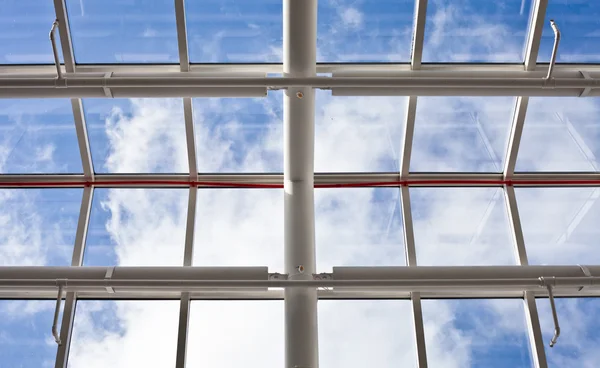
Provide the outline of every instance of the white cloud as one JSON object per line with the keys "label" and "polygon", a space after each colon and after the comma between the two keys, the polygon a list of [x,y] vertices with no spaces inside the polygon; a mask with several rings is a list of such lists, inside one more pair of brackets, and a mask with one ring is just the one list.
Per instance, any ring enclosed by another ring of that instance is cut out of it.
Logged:
{"label": "white cloud", "polygon": [[340,16],[345,26],[352,28],[360,28],[362,24],[363,20],[363,14],[358,9],[354,8],[347,8],[340,11]]}

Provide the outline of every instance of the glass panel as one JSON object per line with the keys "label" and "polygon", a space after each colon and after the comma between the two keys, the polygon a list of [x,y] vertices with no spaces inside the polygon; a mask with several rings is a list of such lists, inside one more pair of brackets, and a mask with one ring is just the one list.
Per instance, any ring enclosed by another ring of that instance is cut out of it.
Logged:
{"label": "glass panel", "polygon": [[69,266],[71,262],[75,237],[81,202],[82,194],[82,189],[0,189],[0,206],[2,210],[0,214],[0,266]]}
{"label": "glass panel", "polygon": [[600,3],[593,1],[579,1],[549,0],[546,12],[546,20],[543,31],[539,53],[538,62],[549,62],[554,42],[554,34],[549,24],[549,19],[555,19],[563,36],[561,39],[559,49],[557,56],[557,61],[567,63],[596,63],[600,62]]}
{"label": "glass panel", "polygon": [[283,143],[282,108],[283,100],[281,92],[270,92],[266,98],[256,99],[227,98],[195,99],[193,101],[198,166],[200,172],[283,172]]}
{"label": "glass panel", "polygon": [[191,367],[221,367],[225,368],[254,367],[284,367],[284,318],[283,301],[192,301],[190,308],[187,357],[186,366]]}
{"label": "glass panel", "polygon": [[274,0],[262,0],[249,2],[242,0],[230,0],[226,2],[212,0],[208,1],[185,1],[188,36],[188,45],[191,62],[204,63],[232,63],[281,62],[283,54],[282,27],[282,2]]}
{"label": "glass panel", "polygon": [[410,0],[366,2],[325,0],[319,2],[318,13],[318,23],[317,54],[320,62],[406,62],[410,60],[411,46],[411,39],[413,28],[414,1]]}
{"label": "glass panel", "polygon": [[319,189],[315,191],[315,220],[317,263],[317,269],[321,272],[331,272],[331,266],[394,266],[405,265],[403,230],[398,188],[359,188],[353,189],[343,188],[341,189]]}
{"label": "glass panel", "polygon": [[1,99],[0,104],[0,173],[82,173],[82,167],[71,106],[69,99]]}
{"label": "glass panel", "polygon": [[422,305],[425,336],[429,366],[436,367],[499,367],[533,367],[530,351],[523,303],[521,299],[500,300],[474,300],[423,300]]}
{"label": "glass panel", "polygon": [[600,264],[600,250],[598,246],[600,215],[600,188],[579,188],[524,188],[516,189],[516,193],[525,243],[530,264]]}
{"label": "glass panel", "polygon": [[85,301],[79,300],[77,304],[68,363],[68,367],[112,367],[116,368],[127,367],[173,367],[175,364],[178,324],[179,301]]}
{"label": "glass panel", "polygon": [[123,266],[183,266],[183,256],[187,215],[188,195],[189,191],[185,189],[96,189],[93,200],[83,265],[96,266],[116,265]]}
{"label": "glass panel", "polygon": [[[13,0],[5,0],[2,4],[2,13],[0,17],[0,60],[0,64],[31,64],[54,63],[51,45],[48,35],[55,17],[53,2],[44,0],[25,1]],[[62,52],[59,45],[59,55],[62,61]]]}
{"label": "glass panel", "polygon": [[179,63],[174,2],[169,0],[155,0],[150,2],[139,0],[118,0],[98,1],[66,0],[75,58],[78,63]]}
{"label": "glass panel", "polygon": [[318,304],[319,344],[319,356],[320,366],[324,368],[339,367],[416,367],[416,349],[414,339],[411,305],[410,301],[400,300],[320,300]]}
{"label": "glass panel", "polygon": [[[0,336],[0,358],[3,366],[10,367],[27,368],[54,367],[56,352],[56,344],[51,335],[50,330],[55,308],[55,301],[29,300],[0,300]],[[62,321],[62,310],[58,319]]]}
{"label": "glass panel", "polygon": [[283,272],[283,190],[277,189],[199,189],[196,219],[194,255],[193,262],[194,266],[268,266],[270,272]]}
{"label": "glass panel", "polygon": [[399,170],[399,158],[405,119],[405,111],[408,100],[404,97],[333,97],[328,92],[316,90],[315,159],[315,172],[370,172],[383,171],[390,172]]}
{"label": "glass panel", "polygon": [[502,172],[503,166],[515,104],[514,97],[419,97],[417,105],[412,153],[410,167],[411,171],[482,172]]}
{"label": "glass panel", "polygon": [[530,15],[532,0],[510,0],[499,2],[487,2],[483,4],[476,0],[440,0],[428,2],[423,55],[424,62],[522,62]]}
{"label": "glass panel", "polygon": [[600,322],[598,318],[600,311],[600,299],[592,298],[573,299],[569,298],[556,298],[555,302],[560,323],[561,333],[557,343],[553,348],[546,347],[554,333],[554,324],[548,299],[537,299],[537,303],[543,337],[543,341],[546,345],[545,349],[548,360],[548,366],[552,368],[567,367],[579,367],[592,368],[597,366],[600,358],[598,347],[600,343],[600,336],[598,332],[600,328]]}
{"label": "glass panel", "polygon": [[414,232],[418,262],[419,265],[428,266],[449,265],[504,265],[515,264],[512,238],[501,188],[411,188],[411,207],[413,215]]}
{"label": "glass panel", "polygon": [[181,99],[89,99],[84,101],[84,108],[93,163],[96,171],[102,173],[179,173],[188,172],[188,164],[184,117],[183,112],[183,103]]}
{"label": "glass panel", "polygon": [[600,98],[571,98],[561,97],[555,98],[545,97],[543,98],[530,98],[525,121],[519,154],[516,164],[516,171],[598,171],[600,166],[597,158],[600,154]]}

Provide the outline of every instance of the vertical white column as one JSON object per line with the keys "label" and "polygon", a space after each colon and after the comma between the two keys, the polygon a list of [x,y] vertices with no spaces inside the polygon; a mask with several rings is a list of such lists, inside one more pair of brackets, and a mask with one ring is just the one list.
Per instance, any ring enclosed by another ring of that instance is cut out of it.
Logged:
{"label": "vertical white column", "polygon": [[[315,249],[314,205],[314,120],[315,98],[313,88],[291,88],[285,91],[284,102],[284,245],[285,271],[294,279],[312,279],[312,275],[316,270]],[[313,288],[289,288],[284,291],[285,301],[285,354],[286,368],[318,368],[317,291]],[[316,75],[316,34],[317,0],[283,0],[283,27],[284,77],[311,77]],[[299,273],[299,267],[303,267],[303,272]]]}

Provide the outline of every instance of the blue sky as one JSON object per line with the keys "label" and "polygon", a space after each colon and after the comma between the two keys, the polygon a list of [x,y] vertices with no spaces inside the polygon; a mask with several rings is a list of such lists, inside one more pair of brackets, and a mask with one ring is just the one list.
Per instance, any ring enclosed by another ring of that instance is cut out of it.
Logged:
{"label": "blue sky", "polygon": [[[181,265],[188,194],[184,189],[97,189],[94,194],[84,265]],[[515,264],[503,193],[499,188],[411,188],[411,198],[418,263],[436,265]],[[184,173],[188,168],[182,103],[180,99],[82,100],[96,173]],[[502,169],[515,101],[514,97],[423,97],[418,99],[411,171],[498,172]],[[428,357],[434,367],[532,366],[521,300],[426,300],[423,308]],[[335,265],[404,265],[404,245],[398,189],[319,189],[315,192],[317,261],[318,272],[327,272]],[[283,271],[282,190],[237,190],[201,189],[198,194],[194,265],[267,265],[271,271]],[[407,97],[333,97],[329,92],[316,91],[315,168],[316,172],[397,172]],[[67,0],[76,61],[80,63],[178,63],[178,55],[173,2]],[[78,303],[70,366],[127,366],[133,361],[169,365],[174,354],[178,302],[167,301],[89,301]],[[199,171],[204,172],[280,172],[282,168],[282,92],[271,92],[263,99],[193,99]],[[511,0],[489,3],[430,0],[423,57],[425,62],[521,62],[532,1]],[[322,367],[363,366],[377,359],[377,366],[414,365],[414,345],[409,301],[319,301],[320,353]],[[79,211],[82,189],[0,190],[0,265],[69,265]],[[253,1],[186,1],[189,52],[191,62],[281,62],[281,1]],[[593,188],[516,189],[528,254],[531,264],[600,263],[597,247],[600,190]],[[222,302],[194,301],[190,321],[190,344],[200,347],[188,356],[189,365],[238,366],[243,359],[223,347],[233,335],[252,367],[282,365],[283,307],[282,301]],[[319,2],[318,61],[409,61],[414,3],[410,1],[336,1]],[[516,171],[597,171],[600,152],[600,105],[596,99],[531,97]],[[82,168],[69,100],[0,100],[0,173],[82,173]],[[13,367],[51,367],[56,349],[49,332],[54,305],[53,301],[0,301],[0,342],[0,363]],[[0,16],[0,64],[52,63],[48,31],[54,16],[51,1],[10,1]],[[597,299],[557,301],[564,331],[556,348],[547,351],[552,366],[593,366],[600,338],[592,316],[600,309]],[[554,17],[563,33],[558,62],[598,62],[598,3],[549,0],[548,17]],[[538,301],[545,340],[553,327],[546,299]],[[539,60],[548,60],[553,36],[548,27],[544,32]],[[152,338],[148,327],[158,320],[163,339]]]}

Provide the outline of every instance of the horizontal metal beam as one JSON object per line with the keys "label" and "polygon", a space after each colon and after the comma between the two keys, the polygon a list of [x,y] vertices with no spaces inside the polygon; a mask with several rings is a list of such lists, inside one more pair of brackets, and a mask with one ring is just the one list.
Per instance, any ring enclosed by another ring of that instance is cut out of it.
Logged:
{"label": "horizontal metal beam", "polygon": [[[524,70],[523,63],[506,64],[496,63],[422,63],[418,69],[425,72],[470,73],[474,72],[493,73],[520,72]],[[176,72],[180,71],[180,64],[76,64],[77,73],[152,73],[156,74]],[[189,72],[213,74],[246,73],[276,74],[283,73],[283,67],[281,63],[240,64],[228,63],[220,64],[211,63],[207,64],[191,64]],[[411,71],[411,63],[317,63],[316,69],[317,73],[334,73],[347,72],[370,73],[395,73],[401,71]],[[44,65],[0,65],[0,74],[52,74],[57,72],[54,64],[46,64]],[[554,69],[555,73],[587,71],[591,73],[600,72],[600,64],[575,64],[557,63]],[[531,66],[527,71],[537,71],[541,73],[546,73],[548,69],[548,63],[540,63]]]}
{"label": "horizontal metal beam", "polygon": [[284,275],[269,275],[264,267],[253,268],[217,267],[23,267],[0,267],[0,290],[52,290],[59,286],[68,291],[96,291],[104,289],[111,292],[157,290],[186,292],[200,289],[293,288],[362,288],[369,289],[374,288],[410,291],[486,290],[497,289],[513,291],[534,290],[548,286],[578,290],[584,287],[592,288],[600,286],[600,276],[589,276],[600,274],[600,266],[516,266],[408,267],[334,267],[333,273],[326,277],[317,274],[313,279],[289,279]]}
{"label": "horizontal metal beam", "polygon": [[[229,289],[211,290],[203,289],[190,292],[190,299],[195,300],[283,300],[283,289],[252,288],[254,289]],[[178,291],[161,290],[127,291],[122,291],[112,294],[108,293],[104,290],[77,292],[77,300],[158,300],[180,300],[182,293]],[[369,290],[348,288],[340,289],[330,289],[318,289],[318,296],[319,300],[372,299],[399,299],[410,300],[411,291],[393,290],[380,290],[373,288]],[[449,299],[480,298],[484,299],[497,298],[508,298],[523,299],[524,290],[504,290],[496,288],[483,290],[479,289],[424,291],[420,292],[421,299]],[[41,299],[56,300],[57,290],[0,290],[0,299],[23,299],[36,300]],[[555,297],[600,297],[600,288],[592,288],[588,287],[581,290],[558,288],[554,290]],[[537,298],[544,298],[548,296],[546,288],[527,291]]]}
{"label": "horizontal metal beam", "polygon": [[[401,180],[398,172],[389,173],[314,173],[315,188],[374,187],[397,187],[401,186],[422,187],[496,187],[507,185],[518,187],[562,187],[585,186],[600,186],[600,173],[549,172],[545,173],[515,173],[509,181],[504,179],[502,173],[411,173]],[[283,175],[279,173],[271,174],[199,174],[196,179],[187,174],[97,174],[93,181],[86,179],[83,174],[50,175],[42,174],[0,174],[0,188],[38,188],[95,186],[93,187],[152,188],[162,187],[183,188],[194,186],[202,188],[283,188]]]}
{"label": "horizontal metal beam", "polygon": [[103,97],[107,98],[120,97],[192,97],[216,95],[221,96],[265,96],[267,89],[280,89],[298,87],[307,87],[333,90],[333,94],[430,95],[494,95],[503,96],[510,95],[533,96],[580,96],[587,89],[585,96],[593,96],[600,95],[600,79],[588,73],[585,78],[582,74],[556,75],[550,80],[536,76],[522,75],[527,72],[510,73],[494,76],[474,72],[464,76],[452,75],[442,75],[438,72],[409,71],[385,75],[294,77],[256,77],[240,76],[214,77],[204,74],[180,72],[175,73],[122,75],[116,74],[65,74],[64,78],[58,79],[53,75],[34,76],[30,75],[1,75],[0,80],[0,97],[6,98],[39,97]]}

